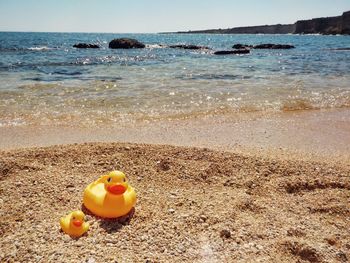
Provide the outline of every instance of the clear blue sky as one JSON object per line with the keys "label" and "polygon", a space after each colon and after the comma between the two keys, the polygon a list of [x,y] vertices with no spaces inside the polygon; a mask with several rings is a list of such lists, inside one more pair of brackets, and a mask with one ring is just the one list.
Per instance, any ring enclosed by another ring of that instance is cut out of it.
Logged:
{"label": "clear blue sky", "polygon": [[350,10],[350,0],[214,0],[81,0],[0,0],[0,31],[35,31],[76,32],[112,32],[116,33],[135,32],[154,32],[234,27],[243,26],[282,23],[293,23],[297,20],[325,16],[332,16],[339,15],[344,11]]}

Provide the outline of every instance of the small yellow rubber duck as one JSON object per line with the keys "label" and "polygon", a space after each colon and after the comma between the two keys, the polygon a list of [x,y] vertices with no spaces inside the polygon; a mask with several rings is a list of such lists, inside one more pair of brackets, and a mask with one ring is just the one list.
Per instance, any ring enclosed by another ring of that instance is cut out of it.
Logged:
{"label": "small yellow rubber duck", "polygon": [[73,237],[79,237],[83,235],[84,233],[88,231],[89,227],[89,223],[85,222],[84,221],[85,214],[82,211],[78,210],[79,211],[74,211],[69,214],[66,216],[61,218],[60,220],[60,224],[63,231]]}
{"label": "small yellow rubber duck", "polygon": [[92,183],[87,186],[84,191],[83,203],[87,209],[88,209],[93,213],[98,216],[106,218],[115,218],[123,216],[129,213],[135,205],[136,201],[136,194],[134,190],[128,183],[126,177],[124,173],[120,171],[113,171],[108,174],[101,176],[99,179]]}

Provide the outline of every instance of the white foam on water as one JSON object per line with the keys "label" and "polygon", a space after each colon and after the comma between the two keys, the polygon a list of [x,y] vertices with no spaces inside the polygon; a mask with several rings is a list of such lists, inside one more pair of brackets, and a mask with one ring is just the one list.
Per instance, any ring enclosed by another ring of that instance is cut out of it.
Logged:
{"label": "white foam on water", "polygon": [[157,48],[165,48],[166,46],[165,45],[155,44],[148,44],[147,43],[146,48],[156,49]]}
{"label": "white foam on water", "polygon": [[28,48],[28,50],[39,51],[53,50],[55,48],[51,48],[46,46],[39,46],[37,47],[32,47]]}

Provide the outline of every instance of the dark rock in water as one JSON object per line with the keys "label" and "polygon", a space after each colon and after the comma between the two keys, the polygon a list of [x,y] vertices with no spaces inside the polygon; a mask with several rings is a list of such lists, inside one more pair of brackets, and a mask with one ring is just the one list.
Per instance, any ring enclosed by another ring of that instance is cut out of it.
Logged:
{"label": "dark rock in water", "polygon": [[210,48],[202,46],[190,45],[186,45],[180,44],[178,45],[173,45],[169,46],[169,48],[173,48],[186,49],[196,50],[203,49],[210,49]]}
{"label": "dark rock in water", "polygon": [[100,48],[100,46],[96,44],[95,44],[79,43],[72,46],[75,48],[81,48],[81,49],[94,48],[92,49]]}
{"label": "dark rock in water", "polygon": [[145,48],[145,45],[142,43],[134,39],[124,38],[121,38],[117,39],[113,39],[109,44],[109,48],[114,49],[124,49],[141,48]]}
{"label": "dark rock in water", "polygon": [[234,44],[232,48],[240,50],[243,49],[247,49],[251,48],[256,49],[290,49],[295,48],[295,47],[291,45],[273,44],[262,44],[254,46],[252,45],[238,44]]}
{"label": "dark rock in water", "polygon": [[335,49],[331,49],[329,50],[336,51],[350,51],[350,48],[333,48]]}
{"label": "dark rock in water", "polygon": [[237,49],[242,49],[253,48],[253,45],[238,44],[234,44],[232,48]]}
{"label": "dark rock in water", "polygon": [[237,54],[249,54],[250,52],[250,50],[248,49],[239,49],[237,50],[231,50],[217,51],[213,53],[216,55],[222,55]]}
{"label": "dark rock in water", "polygon": [[262,45],[257,45],[252,48],[257,49],[291,49],[296,47],[291,45],[274,44],[260,44]]}

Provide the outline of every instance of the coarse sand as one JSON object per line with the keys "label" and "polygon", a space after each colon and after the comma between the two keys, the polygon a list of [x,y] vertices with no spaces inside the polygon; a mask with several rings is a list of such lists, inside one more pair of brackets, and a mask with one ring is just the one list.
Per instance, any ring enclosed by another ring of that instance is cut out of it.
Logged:
{"label": "coarse sand", "polygon": [[[71,145],[10,150],[0,152],[0,209],[1,213],[0,228],[0,262],[228,262],[347,262],[350,258],[350,168],[348,164],[303,160],[284,160],[276,158],[215,151],[202,148],[195,148],[140,144],[112,143],[87,143]],[[83,208],[91,227],[86,236],[74,240],[60,231],[59,219],[70,211],[82,208],[82,194],[85,186],[103,174],[116,169],[124,171],[139,197],[134,212],[118,220],[108,220],[96,217]]]}

